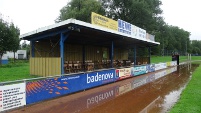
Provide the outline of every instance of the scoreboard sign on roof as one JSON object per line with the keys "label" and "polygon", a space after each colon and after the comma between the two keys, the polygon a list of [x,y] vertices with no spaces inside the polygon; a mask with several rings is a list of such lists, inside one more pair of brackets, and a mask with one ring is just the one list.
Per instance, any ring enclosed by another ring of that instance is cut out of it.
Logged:
{"label": "scoreboard sign on roof", "polygon": [[117,31],[118,29],[117,21],[111,19],[103,16],[95,13],[93,12],[92,11],[91,18],[91,23],[96,25],[104,27]]}

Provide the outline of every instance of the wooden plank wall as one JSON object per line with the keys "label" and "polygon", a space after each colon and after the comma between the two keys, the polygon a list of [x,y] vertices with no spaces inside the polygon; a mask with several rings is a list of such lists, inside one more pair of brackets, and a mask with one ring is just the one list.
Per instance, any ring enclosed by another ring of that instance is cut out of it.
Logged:
{"label": "wooden plank wall", "polygon": [[45,77],[49,76],[60,75],[61,73],[61,59],[60,57],[54,58],[56,57],[52,58],[54,57],[49,58],[51,57],[36,57],[34,58],[30,58],[30,74],[32,75],[36,75]]}
{"label": "wooden plank wall", "polygon": [[[52,49],[52,47],[53,47],[50,42],[37,42],[35,45],[35,57],[60,57],[60,48],[59,44],[53,43],[53,45],[57,45]],[[101,60],[108,60],[110,59],[109,54],[109,48],[98,46],[94,46],[86,45],[85,48],[85,60],[90,60],[94,61]],[[71,44],[67,44],[67,42],[64,47],[64,60],[67,61],[82,61],[82,52],[83,48],[82,45]],[[114,60],[127,60],[128,58],[128,50],[126,49],[118,48],[114,48]],[[107,51],[107,58],[103,58],[103,51]]]}
{"label": "wooden plank wall", "polygon": [[82,45],[77,45],[69,44],[65,44],[65,45],[64,49],[65,47],[64,52],[64,57],[65,61],[82,61]]}
{"label": "wooden plank wall", "polygon": [[60,46],[59,42],[54,42],[54,43],[50,41],[51,42],[45,42],[39,41],[41,42],[36,42],[35,45],[35,49],[34,47],[35,51],[35,57],[60,57]]}
{"label": "wooden plank wall", "polygon": [[107,51],[107,59],[109,59],[109,53],[107,48],[95,46],[86,46],[86,56],[85,60],[91,60],[95,61],[100,60],[98,61],[103,60],[103,51]]}
{"label": "wooden plank wall", "polygon": [[127,49],[115,48],[114,51],[114,60],[128,60],[128,50]]}

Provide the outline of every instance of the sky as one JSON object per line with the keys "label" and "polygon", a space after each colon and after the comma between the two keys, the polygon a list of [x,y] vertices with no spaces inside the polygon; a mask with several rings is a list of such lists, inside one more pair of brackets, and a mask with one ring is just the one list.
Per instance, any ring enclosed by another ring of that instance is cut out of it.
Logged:
{"label": "sky", "polygon": [[170,25],[177,26],[180,28],[184,29],[185,31],[189,31],[191,34],[190,39],[193,40],[201,40],[201,28],[200,30],[201,22],[201,17],[200,13],[201,9],[201,0],[161,0],[163,5],[162,4],[161,8],[163,11],[163,17],[165,18],[165,22],[169,24]]}
{"label": "sky", "polygon": [[[54,20],[59,16],[60,10],[63,6],[64,6],[71,0],[0,0],[0,15],[1,17],[1,13],[5,19],[11,22],[12,22],[20,28],[20,34],[28,33],[29,32],[45,26],[51,25],[55,23]],[[170,25],[177,26],[187,31],[191,32],[190,40],[201,40],[201,31],[200,33],[201,19],[200,12],[198,11],[201,11],[201,0],[161,0],[163,4],[160,8],[164,11],[163,12],[162,16],[164,17],[166,23]]]}

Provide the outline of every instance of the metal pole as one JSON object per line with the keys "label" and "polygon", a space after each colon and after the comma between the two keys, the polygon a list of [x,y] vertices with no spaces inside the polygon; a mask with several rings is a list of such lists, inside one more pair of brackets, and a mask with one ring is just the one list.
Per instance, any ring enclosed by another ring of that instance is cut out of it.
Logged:
{"label": "metal pole", "polygon": [[134,65],[137,65],[136,58],[136,44],[134,47]]}
{"label": "metal pole", "polygon": [[187,40],[186,42],[186,56],[187,54]]}
{"label": "metal pole", "polygon": [[113,69],[113,62],[114,50],[114,44],[112,40],[111,47],[111,51],[110,55],[111,53],[110,58],[111,62],[111,66]]}
{"label": "metal pole", "polygon": [[164,56],[164,37],[163,39],[163,58]]}
{"label": "metal pole", "polygon": [[147,63],[151,64],[151,59],[150,61],[151,55],[151,47],[147,48],[149,49],[149,62]]}
{"label": "metal pole", "polygon": [[[82,60],[83,64],[84,64],[85,64],[85,46],[84,44],[82,47]],[[86,65],[83,65],[83,68],[85,72],[85,66]]]}
{"label": "metal pole", "polygon": [[35,57],[35,41],[31,41],[31,56],[34,57]]}
{"label": "metal pole", "polygon": [[64,34],[62,32],[60,35],[60,50],[61,64],[61,74],[64,74]]}

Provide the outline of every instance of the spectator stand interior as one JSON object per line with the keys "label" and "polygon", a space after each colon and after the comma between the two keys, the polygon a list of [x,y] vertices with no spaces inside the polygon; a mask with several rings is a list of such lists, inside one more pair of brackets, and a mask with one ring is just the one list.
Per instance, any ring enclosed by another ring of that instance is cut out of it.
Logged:
{"label": "spectator stand interior", "polygon": [[[160,44],[158,42],[148,41],[136,39],[115,31],[104,28],[77,20],[73,19],[67,20],[53,25],[38,29],[38,30],[25,34],[20,37],[25,40],[29,40],[31,43],[30,73],[31,75],[48,76],[58,75],[63,74],[80,73],[89,71],[93,71],[105,69],[116,68],[129,67],[135,65],[146,64],[150,64],[150,47]],[[136,48],[139,47],[147,48],[149,52],[149,56],[145,60],[136,57]],[[129,50],[133,50],[133,56],[129,58]]]}

